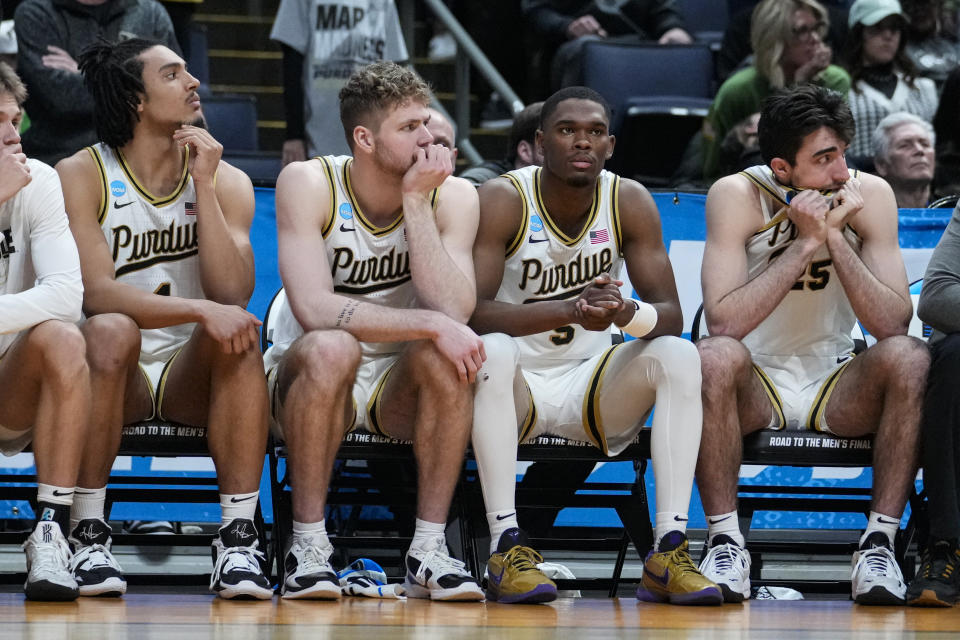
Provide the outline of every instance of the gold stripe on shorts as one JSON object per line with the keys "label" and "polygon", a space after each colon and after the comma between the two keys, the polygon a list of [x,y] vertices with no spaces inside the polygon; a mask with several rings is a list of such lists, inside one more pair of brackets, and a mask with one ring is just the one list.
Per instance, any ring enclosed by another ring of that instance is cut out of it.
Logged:
{"label": "gold stripe on shorts", "polygon": [[[397,363],[394,363],[385,371],[378,382],[372,395],[367,405],[366,409],[370,426],[376,434],[386,437],[392,437],[385,432],[381,425],[382,394],[387,381]],[[354,418],[354,423],[356,422],[356,418]],[[350,430],[354,427],[352,424]]]}
{"label": "gold stripe on shorts", "polygon": [[767,374],[756,364],[752,363],[753,369],[760,381],[766,393],[777,416],[780,425],[774,428],[778,430],[785,428],[786,422],[782,400],[774,384]]}
{"label": "gold stripe on shorts", "polygon": [[162,406],[166,383],[173,363],[183,350],[181,346],[166,363],[161,373],[155,399],[155,417],[161,420],[164,420],[162,413]]}
{"label": "gold stripe on shorts", "polygon": [[590,384],[584,397],[582,416],[584,432],[594,445],[601,449],[606,456],[608,451],[598,403],[600,390],[602,386],[607,367],[613,353],[622,343],[608,348],[601,358],[592,375]]}
{"label": "gold stripe on shorts", "polygon": [[830,397],[840,377],[846,368],[853,361],[852,357],[832,372],[824,382],[816,395],[810,411],[806,420],[807,428],[812,430],[823,431],[821,426]]}
{"label": "gold stripe on shorts", "polygon": [[518,443],[521,443],[527,439],[537,421],[537,413],[532,393],[528,385],[524,379],[525,388],[529,399],[529,407],[519,432]]}
{"label": "gold stripe on shorts", "polygon": [[138,368],[144,378],[152,404],[152,409],[150,414],[145,420],[154,420],[157,416],[157,400],[155,391],[153,387],[153,384],[146,370],[142,365],[138,363]]}

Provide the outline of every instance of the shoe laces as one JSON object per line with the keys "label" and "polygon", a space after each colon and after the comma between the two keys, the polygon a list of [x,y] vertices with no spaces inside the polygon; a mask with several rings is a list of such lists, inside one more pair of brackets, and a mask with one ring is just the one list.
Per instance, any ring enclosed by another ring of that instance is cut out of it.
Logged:
{"label": "shoe laces", "polygon": [[688,551],[680,546],[667,553],[669,560],[673,565],[679,569],[681,574],[688,573],[700,573],[699,570],[693,562]]}
{"label": "shoe laces", "polygon": [[742,568],[746,567],[745,550],[737,545],[727,543],[711,548],[708,560],[715,566],[718,572],[725,573],[733,570],[735,564]]}
{"label": "shoe laces", "polygon": [[513,567],[519,571],[526,571],[537,570],[537,565],[543,562],[543,557],[537,552],[528,546],[516,545],[504,553],[504,563]]}
{"label": "shoe laces", "polygon": [[103,567],[108,567],[120,571],[120,567],[110,551],[103,544],[96,544],[88,546],[82,546],[73,556],[70,562],[70,569],[75,572],[77,568],[83,566],[87,570]]}
{"label": "shoe laces", "polygon": [[69,566],[72,555],[66,540],[61,536],[57,536],[50,542],[38,542],[29,538],[21,547],[31,552],[31,569],[56,570]]}
{"label": "shoe laces", "polygon": [[298,558],[301,568],[307,573],[315,573],[324,570],[330,570],[329,561],[329,557],[333,548],[322,546],[318,539],[311,536],[302,536],[295,543],[295,548],[300,549],[302,553]]}
{"label": "shoe laces", "polygon": [[891,550],[886,547],[880,546],[861,551],[860,562],[865,568],[866,574],[877,576],[887,576],[896,575],[896,572],[891,568],[896,563]]}
{"label": "shoe laces", "polygon": [[453,574],[465,574],[465,564],[449,556],[445,542],[440,538],[438,546],[424,553],[419,566],[415,574],[416,579],[421,582],[425,582],[425,574],[428,569],[432,570],[433,576],[438,577],[442,575]]}
{"label": "shoe laces", "polygon": [[939,578],[945,580],[950,580],[956,568],[960,551],[948,548],[942,549],[935,547],[927,549],[923,556],[921,568],[919,572],[923,578]]}
{"label": "shoe laces", "polygon": [[214,571],[213,575],[218,575],[224,573],[229,573],[236,570],[252,572],[257,574],[261,573],[260,565],[257,559],[265,559],[264,553],[253,547],[243,546],[236,547],[229,547],[222,549],[218,556],[214,567]]}

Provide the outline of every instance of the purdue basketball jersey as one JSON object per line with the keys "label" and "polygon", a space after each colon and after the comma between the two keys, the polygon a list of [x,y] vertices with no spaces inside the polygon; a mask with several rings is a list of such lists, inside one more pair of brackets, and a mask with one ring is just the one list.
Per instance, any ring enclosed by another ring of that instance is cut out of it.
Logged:
{"label": "purdue basketball jersey", "polygon": [[[835,356],[849,353],[853,348],[852,330],[856,321],[856,317],[834,268],[826,245],[817,250],[805,272],[770,315],[742,340],[753,355]],[[755,185],[758,191],[764,222],[746,244],[748,279],[753,279],[790,245],[798,235],[798,230],[788,216],[789,201],[795,191],[778,184],[770,167],[757,165],[740,173]],[[842,234],[859,255],[862,240],[848,224]],[[851,177],[858,177],[858,171],[850,170]]]}
{"label": "purdue basketball jersey", "polygon": [[[576,298],[601,273],[611,273],[615,278],[622,268],[621,242],[618,203],[619,177],[605,170],[600,173],[596,183],[593,202],[585,224],[577,236],[569,237],[553,221],[543,202],[540,186],[541,167],[530,166],[505,173],[520,194],[523,205],[522,221],[516,234],[507,248],[504,275],[496,300],[518,304]],[[582,360],[596,355],[612,345],[609,331],[589,331],[578,325],[566,325],[554,330],[517,338],[524,366],[528,368],[537,363],[549,365],[558,360]]]}
{"label": "purdue basketball jersey", "polygon": [[[330,200],[322,228],[327,260],[331,270],[334,290],[337,294],[371,303],[393,308],[412,308],[416,306],[416,297],[411,277],[409,252],[403,214],[386,227],[376,227],[364,216],[352,189],[349,170],[353,160],[350,156],[324,156],[317,158],[328,181]],[[304,333],[288,305],[285,301],[278,314],[274,332],[274,343],[288,344]],[[403,342],[387,343],[361,342],[362,353],[367,356],[397,353],[403,348]],[[436,209],[439,191],[435,190],[430,195],[431,206]]]}
{"label": "purdue basketball jersey", "polygon": [[[101,202],[98,219],[113,258],[116,280],[152,293],[191,299],[204,299],[200,278],[196,216],[196,192],[188,170],[188,153],[184,152],[184,167],[176,189],[169,195],[155,196],[147,191],[136,178],[120,152],[99,143],[87,149],[93,157],[101,177]],[[156,360],[169,358],[192,334],[196,324],[188,323],[161,328],[141,330],[141,351],[143,355]]]}

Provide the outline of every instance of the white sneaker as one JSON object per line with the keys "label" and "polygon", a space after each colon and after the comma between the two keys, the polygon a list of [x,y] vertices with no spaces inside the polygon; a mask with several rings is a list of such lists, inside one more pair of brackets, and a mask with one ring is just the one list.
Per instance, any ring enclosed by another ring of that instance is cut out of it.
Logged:
{"label": "white sneaker", "polygon": [[699,569],[702,574],[721,588],[725,602],[737,603],[749,598],[751,590],[750,577],[751,558],[748,551],[734,542],[732,538],[721,534],[714,538],[714,544],[709,550]]}
{"label": "white sneaker", "polygon": [[874,532],[864,541],[859,550],[853,554],[851,583],[852,597],[856,603],[866,605],[903,605],[905,601],[906,588],[901,571],[886,535],[881,532]]}
{"label": "white sneaker", "polygon": [[449,557],[444,536],[439,536],[425,549],[410,547],[405,555],[406,580],[403,586],[406,595],[410,597],[446,601],[484,601],[484,594],[475,578],[465,571],[464,563]]}
{"label": "white sneaker", "polygon": [[79,521],[69,540],[75,550],[70,566],[79,587],[79,594],[83,596],[120,596],[125,593],[127,586],[120,567],[111,552],[112,541],[110,527],[100,519],[87,519]]}
{"label": "white sneaker", "polygon": [[258,559],[264,559],[264,554],[257,550],[258,544],[257,532],[251,520],[237,518],[219,530],[219,535],[212,544],[215,559],[209,589],[224,599],[270,599],[274,594],[269,582],[263,573]]}
{"label": "white sneaker", "polygon": [[326,537],[303,535],[294,537],[290,548],[284,556],[284,580],[281,590],[281,597],[287,599],[339,599],[342,595],[337,575],[330,564],[329,559],[333,552],[333,548]]}
{"label": "white sneaker", "polygon": [[26,554],[27,577],[24,587],[26,598],[30,600],[55,601],[66,601],[75,600],[78,596],[78,586],[70,568],[71,551],[68,544],[58,524],[52,521],[40,521],[22,547]]}

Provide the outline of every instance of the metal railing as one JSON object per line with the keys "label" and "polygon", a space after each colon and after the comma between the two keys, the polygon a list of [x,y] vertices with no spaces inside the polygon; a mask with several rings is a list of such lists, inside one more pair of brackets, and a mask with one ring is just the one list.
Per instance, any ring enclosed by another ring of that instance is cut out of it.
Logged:
{"label": "metal railing", "polygon": [[[442,0],[423,0],[424,4],[446,28],[457,43],[457,52],[454,65],[455,97],[453,122],[455,123],[458,136],[457,146],[471,164],[479,164],[484,160],[469,139],[470,125],[470,68],[472,64],[482,76],[508,105],[514,115],[526,106],[462,26]],[[400,0],[398,4],[401,21],[407,40],[407,48],[412,51],[414,0]],[[449,118],[451,116],[435,97],[435,107]]]}

